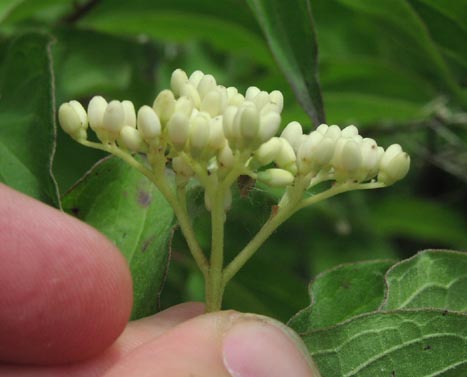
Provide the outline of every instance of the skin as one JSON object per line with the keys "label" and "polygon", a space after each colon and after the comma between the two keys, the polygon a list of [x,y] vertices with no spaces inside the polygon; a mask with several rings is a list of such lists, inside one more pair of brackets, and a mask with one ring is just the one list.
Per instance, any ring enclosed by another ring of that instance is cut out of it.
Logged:
{"label": "skin", "polygon": [[[74,218],[0,184],[0,377],[79,377],[170,376],[267,376],[271,375],[318,376],[306,354],[300,351],[301,344],[278,324],[267,318],[230,311],[203,314],[203,305],[199,303],[185,303],[138,321],[128,322],[132,303],[132,282],[127,263],[113,244],[94,229]],[[249,334],[278,350],[276,357],[264,347],[249,340],[245,343],[253,347],[251,351],[242,343]],[[250,359],[263,362],[261,372]],[[226,351],[230,353],[229,363],[235,367],[226,366]],[[249,352],[257,352],[253,359]],[[271,369],[264,371],[264,365]]]}

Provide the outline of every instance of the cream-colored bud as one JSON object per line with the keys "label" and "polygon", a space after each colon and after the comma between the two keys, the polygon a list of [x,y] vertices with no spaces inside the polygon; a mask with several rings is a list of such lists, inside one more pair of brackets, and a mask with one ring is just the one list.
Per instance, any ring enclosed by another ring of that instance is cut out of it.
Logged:
{"label": "cream-colored bud", "polygon": [[355,178],[362,163],[362,156],[361,152],[360,147],[356,142],[351,139],[345,138],[339,138],[336,143],[334,155],[331,162],[336,172],[336,179],[338,180],[351,178]]}
{"label": "cream-colored bud", "polygon": [[293,174],[296,174],[297,170],[296,159],[296,155],[291,145],[287,140],[283,138],[279,138],[282,145],[280,149],[279,153],[275,160],[276,164],[281,168],[289,171]]}
{"label": "cream-colored bud", "polygon": [[265,91],[260,91],[252,100],[252,101],[256,106],[258,110],[261,110],[264,106],[270,102],[270,99],[269,94]]}
{"label": "cream-colored bud", "polygon": [[254,160],[258,162],[260,166],[267,165],[276,160],[278,156],[283,145],[279,137],[273,137],[264,143],[258,148],[254,154]]}
{"label": "cream-colored bud", "polygon": [[179,97],[183,86],[187,84],[188,82],[188,77],[184,70],[178,69],[177,69],[172,73],[170,85],[173,92],[175,96]]}
{"label": "cream-colored bud", "polygon": [[192,115],[193,110],[194,110],[192,101],[186,97],[185,96],[181,96],[181,97],[177,99],[175,105],[174,112],[181,113],[182,113],[188,117]]}
{"label": "cream-colored bud", "polygon": [[378,181],[382,182],[389,185],[405,177],[410,167],[410,156],[404,152],[399,144],[393,144],[385,151],[381,159],[379,169],[378,177]]}
{"label": "cream-colored bud", "polygon": [[260,115],[263,116],[271,112],[274,112],[279,114],[281,111],[278,105],[270,102],[261,108]]}
{"label": "cream-colored bud", "polygon": [[328,127],[326,131],[325,136],[330,138],[336,140],[341,137],[341,129],[336,125],[332,125]]}
{"label": "cream-colored bud", "polygon": [[200,107],[200,110],[209,113],[213,117],[221,114],[223,109],[223,103],[221,95],[218,90],[215,89],[205,94]]}
{"label": "cream-colored bud", "polygon": [[251,86],[247,88],[245,95],[245,100],[250,101],[252,101],[255,96],[260,92],[260,89],[254,86]]}
{"label": "cream-colored bud", "polygon": [[317,147],[323,139],[323,135],[316,131],[312,131],[300,145],[298,149],[297,156],[297,163],[299,171],[303,174],[307,174],[318,169],[320,165],[316,160],[316,155],[315,151]]}
{"label": "cream-colored bud", "polygon": [[199,82],[197,86],[197,90],[201,98],[204,98],[207,94],[216,89],[217,84],[215,79],[212,75],[208,74],[205,74]]}
{"label": "cream-colored bud", "polygon": [[229,102],[234,96],[238,94],[238,89],[235,87],[229,87],[227,88],[226,88],[228,99]]}
{"label": "cream-colored bud", "polygon": [[87,111],[88,113],[88,118],[90,126],[95,131],[103,127],[103,121],[104,113],[108,104],[104,98],[100,96],[94,96],[89,102]]}
{"label": "cream-colored bud", "polygon": [[258,132],[259,126],[259,117],[258,110],[253,106],[245,106],[240,108],[233,123],[235,123],[238,118],[240,133],[243,140],[248,144],[256,138]]}
{"label": "cream-colored bud", "polygon": [[129,126],[124,126],[120,132],[120,140],[129,151],[135,152],[140,151],[145,148],[143,138],[140,132],[136,128]]}
{"label": "cream-colored bud", "polygon": [[327,131],[329,127],[327,124],[322,124],[318,126],[315,131],[320,133],[324,136]]}
{"label": "cream-colored bud", "polygon": [[270,102],[278,107],[278,112],[280,113],[283,109],[284,100],[283,95],[279,90],[274,90],[269,94],[270,100]]}
{"label": "cream-colored bud", "polygon": [[174,112],[176,100],[172,91],[168,90],[162,90],[156,98],[153,104],[153,108],[156,113],[160,119],[161,125],[164,128],[169,120],[172,116]]}
{"label": "cream-colored bud", "polygon": [[168,135],[169,139],[172,143],[177,149],[182,149],[187,141],[189,133],[189,118],[185,115],[181,113],[174,113],[172,117],[169,121],[167,125]]}
{"label": "cream-colored bud", "polygon": [[196,88],[193,84],[188,83],[184,86],[183,87],[181,91],[181,96],[185,96],[186,97],[192,102],[194,107],[199,109],[201,104],[201,98]]}
{"label": "cream-colored bud", "polygon": [[360,148],[361,148],[362,162],[360,175],[358,180],[364,180],[372,177],[376,174],[379,167],[379,161],[381,157],[379,153],[378,146],[375,140],[369,138],[365,138],[362,142]]}
{"label": "cream-colored bud", "polygon": [[276,168],[273,168],[258,172],[257,176],[257,180],[262,182],[272,187],[284,187],[288,186],[292,184],[294,180],[294,175],[288,171],[283,169]]}
{"label": "cream-colored bud", "polygon": [[302,135],[303,135],[303,131],[302,127],[300,123],[296,121],[292,121],[285,127],[281,134],[281,137],[287,140],[293,148],[295,152],[298,152],[298,149],[303,140]]}
{"label": "cream-colored bud", "polygon": [[210,118],[208,114],[203,112],[200,112],[194,117],[190,119],[190,145],[192,153],[198,153],[202,151],[207,145],[209,141],[210,130],[209,125]]}
{"label": "cream-colored bud", "polygon": [[358,135],[358,129],[354,125],[350,125],[341,130],[341,136],[345,138],[353,138],[353,137]]}
{"label": "cream-colored bud", "polygon": [[180,156],[177,156],[172,159],[172,168],[174,172],[178,175],[180,175],[187,178],[193,176],[194,174],[193,170],[192,169],[188,163],[186,162],[184,158]]}
{"label": "cream-colored bud", "polygon": [[66,133],[75,138],[80,138],[82,135],[81,130],[85,130],[86,128],[84,124],[88,122],[83,122],[83,120],[79,113],[76,110],[74,106],[69,103],[63,103],[59,108],[58,115],[60,124],[62,128]]}
{"label": "cream-colored bud", "polygon": [[219,164],[219,168],[229,169],[234,166],[235,160],[232,150],[229,146],[229,145],[225,145],[219,152],[217,159]]}
{"label": "cream-colored bud", "polygon": [[189,79],[189,83],[193,85],[196,88],[203,77],[204,77],[204,73],[202,71],[198,70],[196,70],[190,75]]}
{"label": "cream-colored bud", "polygon": [[116,138],[125,124],[125,115],[124,108],[121,102],[116,100],[112,100],[107,106],[104,113],[103,122],[103,127],[111,136]]}
{"label": "cream-colored bud", "polygon": [[161,132],[161,126],[160,121],[157,115],[154,110],[150,106],[144,105],[139,109],[137,119],[137,123],[138,129],[141,133],[143,137],[146,141],[149,141],[160,136]]}
{"label": "cream-colored bud", "polygon": [[222,119],[222,116],[218,116],[211,119],[209,123],[210,132],[208,145],[210,149],[214,150],[218,150],[222,148],[226,143],[226,139],[224,135]]}
{"label": "cream-colored bud", "polygon": [[75,100],[71,100],[69,103],[78,115],[80,119],[82,126],[81,128],[85,130],[88,128],[88,117],[86,111],[82,105],[81,104],[81,103]]}
{"label": "cream-colored bud", "polygon": [[225,110],[223,116],[223,128],[225,137],[230,141],[237,141],[240,136],[239,132],[234,127],[234,122],[238,109],[236,106],[228,106]]}
{"label": "cream-colored bud", "polygon": [[245,101],[245,97],[240,93],[238,93],[236,94],[228,100],[228,104],[234,106],[241,106]]}
{"label": "cream-colored bud", "polygon": [[136,128],[136,114],[134,105],[131,101],[125,100],[121,102],[124,110],[124,124],[131,127]]}
{"label": "cream-colored bud", "polygon": [[260,122],[258,134],[258,138],[260,142],[264,142],[268,140],[272,137],[275,136],[280,126],[281,117],[278,113],[270,112],[260,118]]}

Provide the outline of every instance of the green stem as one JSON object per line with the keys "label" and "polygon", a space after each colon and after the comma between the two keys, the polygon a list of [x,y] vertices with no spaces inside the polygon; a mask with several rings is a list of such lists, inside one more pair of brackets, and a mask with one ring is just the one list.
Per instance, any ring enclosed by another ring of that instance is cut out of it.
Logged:
{"label": "green stem", "polygon": [[220,311],[224,289],[223,278],[224,237],[224,228],[225,218],[224,203],[225,191],[221,185],[213,185],[207,187],[208,193],[213,198],[211,207],[211,247],[210,264],[208,276],[206,280],[206,312]]}
{"label": "green stem", "polygon": [[197,240],[186,208],[177,198],[175,194],[171,189],[168,183],[164,173],[165,164],[161,163],[161,165],[157,166],[153,172],[138,161],[129,153],[119,148],[113,144],[103,144],[92,142],[85,140],[79,140],[80,143],[88,147],[105,151],[111,153],[120,158],[139,171],[152,181],[171,206],[174,212],[191,253],[202,273],[206,277],[208,273],[209,264]]}

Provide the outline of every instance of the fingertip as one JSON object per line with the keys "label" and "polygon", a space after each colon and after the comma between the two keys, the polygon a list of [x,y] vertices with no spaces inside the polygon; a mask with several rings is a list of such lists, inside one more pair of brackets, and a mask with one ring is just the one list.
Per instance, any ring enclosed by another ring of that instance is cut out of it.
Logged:
{"label": "fingertip", "polygon": [[94,229],[76,219],[0,184],[0,252],[2,260],[0,267],[0,343],[0,360],[17,363],[55,364],[75,361],[90,357],[100,352],[110,345],[124,329],[130,314],[132,302],[132,286],[130,273],[126,261],[114,245]]}

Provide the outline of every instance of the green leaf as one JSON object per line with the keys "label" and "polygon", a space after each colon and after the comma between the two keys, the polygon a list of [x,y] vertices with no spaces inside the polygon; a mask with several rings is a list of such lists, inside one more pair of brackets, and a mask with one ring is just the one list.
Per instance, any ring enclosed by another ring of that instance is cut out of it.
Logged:
{"label": "green leaf", "polygon": [[325,122],[325,118],[320,86],[318,79],[318,49],[311,7],[309,0],[298,0],[294,2],[292,7],[289,2],[281,0],[247,0],[252,9],[265,35],[271,50],[277,62],[293,89],[298,100],[316,126]]}
{"label": "green leaf", "polygon": [[221,8],[216,0],[205,0],[201,2],[194,2],[190,0],[160,0],[156,2],[150,2],[146,0],[133,0],[130,7],[126,0],[101,0],[98,5],[79,25],[96,30],[123,35],[145,35],[158,40],[170,42],[181,42],[201,39],[210,43],[225,52],[241,54],[264,64],[270,65],[270,55],[261,39],[253,18],[245,10],[240,2],[233,0],[224,0]]}
{"label": "green leaf", "polygon": [[384,298],[384,274],[394,262],[390,260],[375,260],[341,265],[322,273],[310,284],[309,291],[311,299],[311,305],[298,313],[289,321],[288,325],[298,332],[303,333],[310,330],[334,325],[359,314],[375,311],[381,304]]}
{"label": "green leaf", "polygon": [[117,245],[128,261],[133,278],[134,300],[132,320],[156,313],[158,304],[158,296],[163,286],[168,265],[169,251],[168,243],[173,230],[174,218],[172,209],[152,183],[140,173],[119,159],[112,158],[102,160],[63,198],[63,205],[66,211],[98,229]]}
{"label": "green leaf", "polygon": [[354,376],[363,377],[387,376],[406,377],[427,377],[431,376],[456,377],[464,376],[467,368],[467,316],[459,313],[453,313],[440,310],[427,310],[413,311],[400,310],[389,312],[376,312],[358,316],[332,328],[313,330],[302,336],[323,377],[350,377]]}
{"label": "green leaf", "polygon": [[460,97],[460,90],[443,58],[432,39],[426,27],[420,17],[406,0],[382,0],[378,1],[364,0],[340,0],[340,2],[353,9],[374,18],[376,22],[381,23],[381,28],[386,31],[393,34],[393,38],[399,41],[403,47],[419,64],[418,69],[422,70],[419,65],[422,64],[426,77],[433,78],[437,78],[438,86],[444,90],[452,93],[456,96]]}
{"label": "green leaf", "polygon": [[386,278],[388,289],[388,293],[382,308],[384,310],[411,308],[436,308],[467,312],[467,253],[451,251],[433,250],[426,250],[409,259],[396,264],[388,272]]}
{"label": "green leaf", "polygon": [[51,169],[55,146],[55,112],[52,61],[50,55],[51,37],[45,34],[35,33],[26,33],[12,40],[5,52],[0,74],[0,181],[35,198],[59,207],[58,190]]}
{"label": "green leaf", "polygon": [[421,240],[425,242],[429,241],[437,247],[442,248],[448,246],[462,249],[467,247],[467,238],[465,217],[451,208],[441,203],[425,199],[411,197],[389,196],[383,201],[372,202],[371,221],[375,228],[382,232],[386,236],[403,236]]}
{"label": "green leaf", "polygon": [[8,17],[10,13],[14,11],[14,9],[20,5],[24,0],[0,0],[0,23],[1,23]]}

